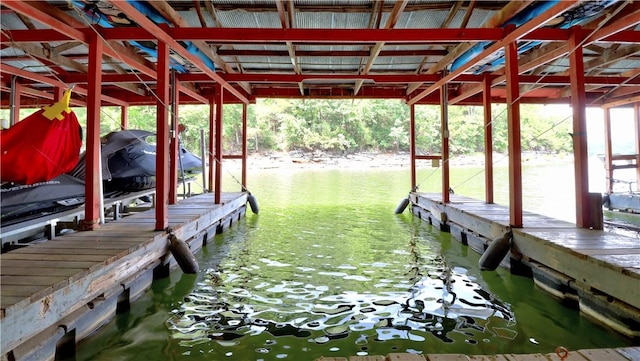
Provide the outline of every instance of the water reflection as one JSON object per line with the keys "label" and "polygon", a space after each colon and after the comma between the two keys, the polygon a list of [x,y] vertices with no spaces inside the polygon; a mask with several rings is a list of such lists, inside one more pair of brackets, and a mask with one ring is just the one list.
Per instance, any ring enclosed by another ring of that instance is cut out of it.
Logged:
{"label": "water reflection", "polygon": [[[354,353],[367,354],[368,344],[395,341],[408,341],[401,351],[423,352],[426,339],[449,343],[461,338],[468,344],[487,343],[496,338],[513,339],[517,336],[516,319],[509,305],[483,288],[465,268],[448,264],[433,242],[416,234],[407,234],[402,242],[390,242],[388,238],[388,222],[370,222],[366,228],[370,244],[351,254],[345,244],[341,247],[327,241],[322,232],[326,225],[320,222],[316,227],[300,233],[281,234],[279,239],[264,244],[253,235],[248,242],[242,231],[236,232],[233,241],[239,243],[220,264],[206,270],[204,278],[184,300],[167,322],[173,338],[186,347],[197,346],[216,349],[220,355],[226,350],[260,344],[254,350],[258,358],[285,356],[272,352],[273,346],[267,343],[286,336],[289,353],[301,352],[316,345],[325,345],[338,351],[338,341],[348,340]],[[333,228],[335,238],[340,238],[340,231],[351,232],[354,225],[343,219],[337,222],[342,212],[334,209]],[[296,237],[296,247],[279,247],[291,242],[286,236]],[[370,214],[372,221],[381,216]]]}

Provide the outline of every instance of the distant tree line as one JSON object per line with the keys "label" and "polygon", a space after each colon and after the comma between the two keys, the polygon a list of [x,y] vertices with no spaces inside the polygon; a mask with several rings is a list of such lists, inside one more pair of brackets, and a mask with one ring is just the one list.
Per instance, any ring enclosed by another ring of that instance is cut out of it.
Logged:
{"label": "distant tree line", "polygon": [[[409,108],[404,102],[397,100],[328,100],[324,99],[306,100],[261,99],[248,107],[248,147],[250,152],[261,152],[320,151],[341,154],[360,152],[396,152],[409,150]],[[553,153],[572,152],[571,128],[572,120],[565,114],[555,114],[542,105],[521,105],[522,150]],[[484,131],[483,108],[474,106],[449,106],[449,119],[450,150],[453,155],[467,154],[484,151]],[[439,154],[441,145],[441,131],[440,110],[438,106],[418,105],[416,109],[416,141],[418,152],[424,154]],[[200,128],[208,132],[209,107],[204,105],[184,105],[179,108],[179,121],[188,127],[188,131],[180,136],[186,148],[198,154],[200,147]],[[227,104],[223,108],[224,145],[226,155],[240,153],[242,141],[241,105]],[[507,152],[507,114],[505,104],[495,104],[492,109],[493,119],[492,123],[494,152]],[[128,111],[129,128],[155,131],[156,107],[130,107]],[[120,107],[103,107],[101,113],[101,135],[120,128]],[[76,108],[76,113],[82,124],[86,118],[85,108]]]}

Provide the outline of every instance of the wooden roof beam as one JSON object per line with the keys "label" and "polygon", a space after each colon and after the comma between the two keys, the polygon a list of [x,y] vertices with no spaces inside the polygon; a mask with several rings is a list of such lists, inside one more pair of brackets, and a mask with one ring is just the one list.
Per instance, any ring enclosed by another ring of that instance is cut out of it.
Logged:
{"label": "wooden roof beam", "polygon": [[249,103],[247,96],[246,96],[234,88],[221,77],[212,70],[200,59],[197,56],[190,53],[180,44],[175,40],[164,30],[150,20],[144,15],[140,13],[131,5],[125,2],[114,2],[113,4],[121,10],[126,15],[140,26],[144,28],[157,36],[158,40],[164,42],[174,51],[192,63],[209,76],[244,103]]}
{"label": "wooden roof beam", "polygon": [[[58,41],[76,40],[88,45],[87,28],[85,24],[66,14],[55,7],[44,2],[18,1],[7,1],[2,4],[18,13],[26,15],[39,22],[51,28],[43,30],[32,30],[26,31],[26,39],[32,38],[33,34],[42,32],[51,35],[58,34],[63,37]],[[105,54],[121,61],[133,68],[146,74],[155,77],[155,69],[142,57],[138,56],[119,44],[110,42],[104,49]],[[56,41],[52,37],[43,41]],[[5,36],[3,31],[2,37],[5,42]],[[18,38],[15,42],[21,42]]]}
{"label": "wooden roof beam", "polygon": [[[17,68],[8,65],[4,65],[0,68],[0,72],[11,75],[14,75],[34,81],[63,89],[67,89],[69,85],[61,81],[47,77],[42,75]],[[104,95],[100,95],[102,100],[113,105],[128,106],[128,103],[119,99]],[[88,93],[87,89],[79,86],[75,86],[72,92],[83,95],[87,95]]]}
{"label": "wooden roof beam", "polygon": [[[532,0],[523,1],[517,0],[512,0],[493,16],[493,17],[483,24],[483,28],[489,28],[491,29],[500,27],[503,23],[521,11],[533,2]],[[437,63],[429,68],[427,71],[428,74],[434,74],[443,70],[459,56],[471,48],[474,44],[470,42],[465,43],[461,43],[449,51],[449,54],[445,56]],[[423,84],[417,83],[413,83],[407,89],[407,96],[419,88]]]}
{"label": "wooden roof beam", "polygon": [[[280,19],[282,28],[284,29],[293,28],[293,1],[288,1],[289,4],[290,16],[287,16],[287,10],[285,9],[285,5],[284,0],[276,0],[276,4],[278,15]],[[301,74],[302,71],[298,61],[298,57],[296,55],[296,51],[292,41],[286,41],[287,52],[295,74]],[[298,85],[302,96],[304,93],[304,88],[302,83],[299,83]]]}
{"label": "wooden roof beam", "polygon": [[[402,13],[408,2],[408,0],[397,0],[394,4],[394,6],[390,14],[384,27],[384,29],[391,29],[394,27]],[[374,63],[381,52],[382,48],[385,44],[384,42],[377,42],[371,49],[367,62],[365,66],[359,73],[362,74],[367,74],[371,69]],[[354,88],[354,94],[358,93],[362,85],[362,81],[356,81]]]}
{"label": "wooden roof beam", "polygon": [[439,81],[429,87],[425,90],[413,96],[408,97],[407,103],[410,105],[414,104],[424,97],[437,90],[442,86],[461,74],[479,62],[483,59],[509,44],[521,38],[528,33],[543,25],[548,21],[574,6],[577,5],[577,1],[564,1],[555,5],[540,15],[519,27],[506,34],[502,40],[496,42],[489,46],[479,54],[469,61],[463,66],[448,74]]}

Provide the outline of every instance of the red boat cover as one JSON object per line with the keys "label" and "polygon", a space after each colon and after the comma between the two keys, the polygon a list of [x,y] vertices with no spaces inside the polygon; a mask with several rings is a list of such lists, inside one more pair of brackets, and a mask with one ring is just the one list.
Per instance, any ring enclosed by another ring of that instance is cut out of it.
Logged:
{"label": "red boat cover", "polygon": [[0,131],[0,180],[4,182],[14,182],[24,184],[31,184],[50,180],[61,174],[68,172],[77,164],[82,143],[80,126],[74,113],[69,107],[70,91],[67,91],[60,101],[50,106],[46,106],[8,129]]}

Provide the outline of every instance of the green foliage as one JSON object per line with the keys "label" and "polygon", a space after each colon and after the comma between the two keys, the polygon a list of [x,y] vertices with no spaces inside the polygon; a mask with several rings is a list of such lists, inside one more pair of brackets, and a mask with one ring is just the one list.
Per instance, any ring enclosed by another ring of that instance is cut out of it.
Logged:
{"label": "green foliage", "polygon": [[[247,123],[248,148],[250,152],[293,151],[326,151],[341,154],[363,151],[397,152],[409,150],[409,108],[404,102],[397,100],[337,100],[319,99],[307,100],[259,99],[256,104],[248,106]],[[551,152],[571,152],[571,117],[550,110],[543,105],[521,105],[521,140],[523,151]],[[448,106],[448,126],[450,137],[450,150],[453,155],[484,152],[484,116],[482,107],[468,106]],[[439,106],[420,105],[415,107],[416,118],[415,127],[417,152],[423,154],[439,154],[441,145],[441,115]],[[204,130],[205,142],[208,142],[210,110],[207,105],[183,105],[178,110],[179,122],[187,127],[189,131],[181,133],[181,141],[185,147],[196,154],[200,153],[200,130]],[[223,107],[223,146],[225,154],[239,154],[242,150],[242,105],[228,104]],[[492,110],[493,151],[506,152],[508,144],[507,109],[504,104],[493,104]],[[152,131],[156,129],[156,107],[131,106],[128,110],[128,128],[133,129],[143,129]],[[101,134],[120,129],[121,107],[102,107],[101,112]],[[86,130],[86,108],[73,108],[81,124]],[[21,109],[21,117],[30,115],[36,109]]]}

